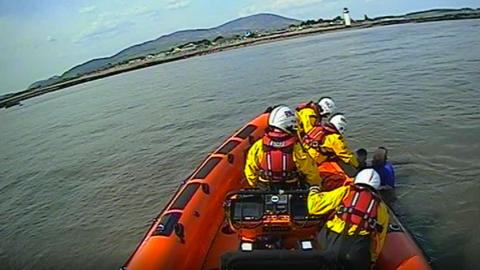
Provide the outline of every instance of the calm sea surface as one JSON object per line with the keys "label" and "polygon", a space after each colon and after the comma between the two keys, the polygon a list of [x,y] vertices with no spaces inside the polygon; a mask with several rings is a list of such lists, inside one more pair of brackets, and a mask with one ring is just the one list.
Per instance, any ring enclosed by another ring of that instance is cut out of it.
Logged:
{"label": "calm sea surface", "polygon": [[390,148],[390,158],[396,163],[398,187],[394,206],[404,224],[414,233],[437,269],[478,269],[480,261],[480,76],[480,20],[457,21],[401,25],[323,34],[256,46],[170,63],[91,82],[25,101],[23,106],[0,111],[0,269],[118,269],[132,252],[148,227],[171,197],[178,185],[199,163],[203,158],[233,132],[272,104],[284,103],[294,106],[300,102],[328,95],[335,99],[340,110],[349,117],[348,139],[352,148],[364,147],[371,151],[381,144]]}

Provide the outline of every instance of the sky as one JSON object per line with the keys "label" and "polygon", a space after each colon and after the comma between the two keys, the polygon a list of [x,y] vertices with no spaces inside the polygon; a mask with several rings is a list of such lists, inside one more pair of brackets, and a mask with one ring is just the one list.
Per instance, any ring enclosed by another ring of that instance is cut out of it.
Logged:
{"label": "sky", "polygon": [[35,81],[48,78],[54,75],[59,75],[74,66],[95,58],[110,56],[129,46],[157,38],[162,35],[185,29],[210,28],[240,17],[261,13],[272,13],[300,20],[326,18],[332,18],[340,15],[343,7],[348,7],[353,18],[363,18],[364,13],[371,17],[398,14],[434,8],[443,8],[480,7],[480,0],[342,0],[134,0],[0,0],[0,94],[24,90]]}

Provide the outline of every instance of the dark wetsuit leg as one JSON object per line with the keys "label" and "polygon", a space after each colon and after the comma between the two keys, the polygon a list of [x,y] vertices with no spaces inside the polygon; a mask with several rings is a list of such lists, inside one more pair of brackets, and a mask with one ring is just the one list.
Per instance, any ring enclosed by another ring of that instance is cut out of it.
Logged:
{"label": "dark wetsuit leg", "polygon": [[330,254],[339,264],[341,269],[369,270],[371,258],[370,251],[370,236],[351,236],[336,233],[324,227],[323,227],[318,236],[318,240],[320,247]]}

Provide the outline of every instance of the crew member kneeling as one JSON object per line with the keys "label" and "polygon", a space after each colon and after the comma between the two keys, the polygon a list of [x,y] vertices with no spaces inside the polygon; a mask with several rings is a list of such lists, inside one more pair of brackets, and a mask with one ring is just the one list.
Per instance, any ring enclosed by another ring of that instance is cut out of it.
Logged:
{"label": "crew member kneeling", "polygon": [[259,182],[267,186],[272,186],[285,187],[294,186],[303,176],[308,184],[312,185],[320,185],[321,179],[317,172],[315,163],[311,157],[305,152],[295,136],[296,119],[293,111],[289,108],[285,106],[278,106],[270,113],[268,121],[268,127],[263,138],[254,143],[249,150],[244,171],[248,182],[251,187],[256,187]]}
{"label": "crew member kneeling", "polygon": [[353,184],[339,188],[329,192],[320,192],[319,187],[311,186],[308,198],[308,210],[311,215],[322,215],[334,212],[319,233],[319,242],[322,248],[332,253],[341,265],[347,269],[370,269],[371,264],[375,262],[382,249],[387,231],[389,216],[386,206],[382,201],[376,190],[380,185],[380,178],[378,174],[375,170],[370,168],[362,170],[358,173]]}
{"label": "crew member kneeling", "polygon": [[[303,138],[303,143],[305,148],[308,149],[308,153],[314,158],[318,165],[319,165],[328,159],[334,158],[338,158],[344,162],[356,168],[359,165],[355,155],[349,148],[347,143],[344,137],[344,133],[347,128],[347,122],[346,117],[342,114],[335,114],[330,118],[328,123],[314,126],[307,133]],[[306,119],[300,119],[301,122],[306,122]]]}
{"label": "crew member kneeling", "polygon": [[297,106],[296,111],[296,115],[298,119],[307,119],[307,121],[300,121],[298,125],[299,127],[299,133],[302,137],[316,125],[322,124],[330,115],[334,113],[336,107],[335,103],[332,98],[328,97],[322,97],[316,102],[312,101],[301,104]]}
{"label": "crew member kneeling", "polygon": [[[315,160],[318,166],[318,171],[322,180],[322,189],[326,191],[332,190],[345,184],[347,180],[347,175],[342,172],[332,172],[323,168],[322,163],[328,160],[338,159],[356,169],[359,165],[355,155],[349,148],[344,136],[343,136],[347,126],[347,120],[343,114],[335,114],[330,118],[328,123],[315,125],[303,136],[302,141],[303,146],[311,157]],[[307,115],[303,115],[303,118],[299,118],[301,122],[308,123],[308,119]]]}

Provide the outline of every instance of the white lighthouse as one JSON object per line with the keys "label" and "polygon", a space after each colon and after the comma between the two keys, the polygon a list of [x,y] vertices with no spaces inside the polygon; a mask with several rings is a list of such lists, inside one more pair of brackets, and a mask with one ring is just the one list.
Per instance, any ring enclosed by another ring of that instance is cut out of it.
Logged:
{"label": "white lighthouse", "polygon": [[348,8],[345,7],[343,10],[343,17],[345,26],[351,26],[351,21]]}

